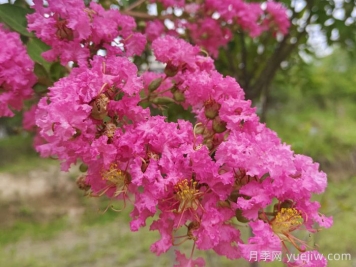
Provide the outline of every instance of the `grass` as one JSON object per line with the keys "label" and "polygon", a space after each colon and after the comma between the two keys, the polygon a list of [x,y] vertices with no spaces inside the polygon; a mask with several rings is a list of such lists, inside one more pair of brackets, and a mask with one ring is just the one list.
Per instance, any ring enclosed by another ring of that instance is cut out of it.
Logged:
{"label": "grass", "polygon": [[46,159],[40,158],[38,154],[35,151],[32,144],[33,140],[32,136],[28,134],[21,135],[16,135],[10,136],[6,138],[0,139],[0,172],[5,172],[13,174],[18,174],[27,172],[33,169],[35,165],[38,168],[44,167],[50,164],[59,164],[55,161],[50,159]]}
{"label": "grass", "polygon": [[63,230],[67,228],[64,218],[59,219],[55,220],[48,223],[28,222],[18,221],[14,223],[11,227],[6,227],[1,229],[0,242],[0,246],[8,245],[8,244],[19,241],[19,240],[24,239],[46,240],[50,239],[55,238],[58,233]]}

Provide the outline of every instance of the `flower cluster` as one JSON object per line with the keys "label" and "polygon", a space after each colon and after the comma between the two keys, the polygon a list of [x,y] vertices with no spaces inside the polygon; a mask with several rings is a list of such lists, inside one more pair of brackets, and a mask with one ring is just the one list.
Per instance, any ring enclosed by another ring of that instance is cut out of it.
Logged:
{"label": "flower cluster", "polygon": [[[80,163],[82,174],[77,181],[78,186],[90,197],[106,196],[113,200],[122,200],[107,207],[120,212],[128,202],[133,203],[130,226],[133,232],[145,226],[149,217],[155,218],[149,229],[160,231],[161,238],[151,246],[151,250],[158,255],[185,242],[192,242],[192,252],[189,258],[177,251],[177,266],[204,266],[204,259],[192,259],[194,249],[211,250],[232,260],[242,258],[251,261],[251,252],[271,252],[282,251],[290,245],[304,253],[309,247],[293,234],[301,230],[315,232],[313,226],[330,227],[333,220],[318,213],[319,203],[310,200],[313,193],[322,193],[326,186],[326,176],[309,157],[297,155],[260,121],[250,101],[244,99],[244,92],[233,78],[223,76],[215,69],[214,61],[203,53],[201,49],[171,35],[159,37],[164,28],[158,19],[147,24],[147,36],[156,60],[165,66],[163,73],[146,72],[141,74],[129,57],[141,54],[146,42],[143,36],[134,32],[135,24],[133,18],[122,14],[117,10],[105,10],[93,2],[86,8],[81,0],[71,0],[71,9],[66,8],[67,1],[52,1],[44,8],[41,0],[35,0],[35,13],[28,15],[29,29],[52,48],[43,55],[50,60],[60,58],[62,64],[75,62],[68,76],[61,78],[50,87],[48,93],[31,112],[35,117],[41,140],[35,148],[45,157],[57,157],[63,170],[68,170],[71,164]],[[272,25],[283,33],[288,27],[287,20],[279,19],[282,13],[278,8],[279,4],[268,5],[265,9],[258,5],[237,1],[206,1],[201,4],[187,4],[183,1],[162,1],[165,7],[175,6],[184,10],[193,19],[174,22],[191,33],[195,43],[202,45],[214,55],[216,49],[230,39],[230,29],[222,27],[223,20],[230,26],[236,24],[254,36]],[[183,120],[169,122],[163,111],[172,104],[191,111],[195,116],[194,122]],[[237,224],[248,224],[254,234],[248,241],[241,238]],[[325,266],[325,258],[321,260],[313,266]],[[105,50],[105,56],[99,55],[100,48]],[[26,126],[33,122],[26,116]],[[112,40],[120,44],[112,46]],[[205,33],[209,34],[199,43]]]}
{"label": "flower cluster", "polygon": [[22,43],[19,34],[7,31],[0,23],[0,36],[1,40],[5,40],[0,51],[0,117],[5,116],[9,117],[14,115],[13,110],[20,110],[23,104],[23,100],[29,99],[33,93],[32,86],[36,83],[36,78],[33,72],[34,70],[34,63],[27,54],[26,49]]}
{"label": "flower cluster", "polygon": [[[301,251],[307,250],[305,244],[294,236],[293,232],[302,228],[313,233],[314,222],[328,228],[332,221],[318,213],[319,204],[310,200],[312,193],[322,193],[326,186],[326,177],[308,157],[294,154],[289,147],[281,142],[275,133],[260,122],[249,101],[244,100],[244,93],[234,79],[223,76],[216,71],[210,58],[200,55],[200,49],[174,37],[167,36],[155,40],[152,44],[154,54],[159,61],[167,65],[163,74],[145,73],[142,78],[137,76],[137,67],[126,58],[113,56],[94,57],[89,66],[74,68],[70,75],[61,79],[51,87],[48,97],[42,99],[36,112],[36,121],[41,130],[41,136],[48,142],[37,147],[43,156],[55,156],[62,161],[62,169],[67,170],[70,164],[80,160],[85,168],[85,174],[78,179],[78,185],[90,196],[106,196],[124,201],[121,207],[112,206],[113,210],[121,210],[129,199],[134,205],[131,215],[131,230],[136,231],[146,225],[147,218],[160,214],[149,228],[160,231],[161,239],[152,245],[151,250],[158,255],[165,252],[171,247],[189,240],[193,242],[193,249],[212,250],[231,259],[244,258],[250,260],[250,251],[281,251],[287,241]],[[140,107],[143,102],[160,111],[169,102],[192,108],[197,120],[193,126],[189,121],[167,122],[163,116],[153,116],[148,108]],[[240,237],[240,232],[234,224],[234,220],[249,224],[255,235],[245,243]],[[177,252],[178,266],[203,265],[203,259],[192,260]],[[187,233],[182,236],[177,233],[184,228]]]}
{"label": "flower cluster", "polygon": [[63,1],[65,0],[48,1],[48,6],[44,8],[42,0],[34,0],[34,8],[36,12],[27,16],[29,30],[34,31],[39,38],[47,44],[51,46],[50,50],[43,53],[44,58],[50,61],[55,61],[58,57],[63,65],[65,65],[72,61],[80,65],[88,65],[87,59],[97,54],[99,50],[105,50],[107,54],[122,55],[129,56],[141,54],[146,44],[146,40],[142,34],[135,32],[136,24],[133,18],[122,14],[117,10],[104,10],[102,6],[91,1],[89,8],[84,5],[84,1],[77,0]]}
{"label": "flower cluster", "polygon": [[[238,32],[246,32],[252,37],[259,37],[263,32],[272,31],[274,34],[278,32],[284,35],[287,34],[290,24],[285,7],[280,3],[272,1],[268,1],[264,3],[249,3],[242,0],[212,0],[198,1],[194,2],[182,0],[178,1],[174,0],[151,0],[152,3],[157,2],[162,3],[165,9],[161,14],[170,15],[169,18],[174,24],[169,27],[174,29],[167,30],[165,34],[172,34],[176,35],[184,32],[183,36],[187,36],[196,44],[208,51],[213,57],[217,57],[219,47],[224,46],[232,39],[234,33]],[[165,32],[163,22],[156,21],[147,23],[146,34],[149,39],[153,40],[153,38]]]}

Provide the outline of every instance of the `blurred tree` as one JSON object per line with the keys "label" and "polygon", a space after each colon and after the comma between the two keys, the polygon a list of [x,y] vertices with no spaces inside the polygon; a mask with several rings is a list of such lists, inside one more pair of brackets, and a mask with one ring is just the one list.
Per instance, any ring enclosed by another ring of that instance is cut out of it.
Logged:
{"label": "blurred tree", "polygon": [[[288,143],[292,144],[293,149],[298,153],[308,154],[319,161],[329,164],[338,159],[335,164],[340,165],[342,161],[349,162],[354,156],[356,144],[356,134],[354,130],[356,126],[356,108],[355,104],[356,96],[356,89],[354,85],[356,81],[356,61],[351,58],[346,50],[335,46],[333,53],[321,59],[314,59],[311,64],[304,63],[290,66],[277,74],[270,93],[267,125],[278,132],[282,139]],[[289,77],[289,84],[285,81]]]}
{"label": "blurred tree", "polygon": [[[253,40],[244,33],[235,34],[233,41],[229,43],[227,49],[222,49],[217,65],[221,71],[236,78],[246,92],[247,98],[254,100],[259,99],[264,91],[268,91],[268,89],[275,76],[277,71],[288,66],[296,63],[303,64],[301,59],[306,58],[309,56],[322,55],[326,53],[328,48],[336,44],[351,53],[349,54],[355,56],[356,32],[356,1],[352,0],[348,1],[340,1],[328,0],[322,1],[310,0],[306,1],[302,0],[294,0],[292,1],[282,1],[286,7],[288,7],[291,20],[291,26],[287,35],[274,37],[266,33]],[[288,84],[289,80],[287,77],[286,81]]]}
{"label": "blurred tree", "polygon": [[[297,64],[303,66],[305,62],[316,56],[324,56],[331,52],[333,46],[337,44],[341,48],[347,51],[350,56],[356,56],[356,0],[282,0],[281,2],[287,7],[291,23],[288,34],[284,36],[279,34],[274,35],[269,32],[265,32],[258,37],[252,38],[238,27],[231,27],[233,37],[226,47],[220,48],[219,56],[215,63],[218,70],[223,74],[235,77],[245,91],[247,98],[260,105],[260,115],[264,121],[268,102],[270,87],[277,73],[282,69],[289,70],[289,66]],[[126,8],[143,12],[148,12],[148,1],[123,0],[119,2]],[[158,2],[157,7],[157,17],[163,12],[162,6]],[[285,76],[285,84],[290,83],[291,72]],[[138,25],[146,19],[137,16]],[[262,0],[252,0],[248,2],[264,3]],[[111,0],[105,0],[106,5]],[[112,0],[112,5],[118,1]],[[142,57],[139,62],[142,63]]]}

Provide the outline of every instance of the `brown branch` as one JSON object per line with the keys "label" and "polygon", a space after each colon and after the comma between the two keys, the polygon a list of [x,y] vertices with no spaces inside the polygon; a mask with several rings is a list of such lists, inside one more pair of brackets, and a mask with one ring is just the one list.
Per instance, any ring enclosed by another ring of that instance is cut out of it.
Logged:
{"label": "brown branch", "polygon": [[139,0],[135,2],[130,5],[126,8],[125,7],[124,11],[128,12],[126,11],[130,11],[139,6],[147,0]]}
{"label": "brown branch", "polygon": [[248,87],[249,81],[249,76],[247,70],[247,51],[245,41],[245,36],[242,30],[239,35],[240,36],[241,50],[242,48],[241,54],[241,58],[243,65],[242,71],[243,75],[243,79],[244,83],[242,86],[244,87]]}
{"label": "brown branch", "polygon": [[155,15],[150,15],[146,13],[134,11],[130,11],[122,10],[124,11],[119,11],[123,14],[138,18],[141,18],[147,20],[159,19],[162,20],[168,19],[172,19],[175,17],[171,14],[157,16]]}
{"label": "brown branch", "polygon": [[233,57],[230,52],[232,52],[228,49],[229,48],[225,49],[224,50],[226,56],[229,67],[230,73],[234,75],[231,75],[236,78],[238,81],[237,77],[238,79],[238,72],[234,63]]}
{"label": "brown branch", "polygon": [[312,15],[311,8],[309,14],[305,22],[305,24],[302,31],[296,36],[297,40],[294,44],[288,44],[287,42],[291,36],[289,32],[280,43],[273,54],[267,62],[264,68],[259,76],[255,82],[247,92],[246,90],[246,97],[249,99],[254,99],[260,95],[262,91],[264,86],[269,86],[275,75],[280,66],[280,63],[292,53],[298,46],[302,37],[307,34],[306,28],[309,24],[311,20]]}

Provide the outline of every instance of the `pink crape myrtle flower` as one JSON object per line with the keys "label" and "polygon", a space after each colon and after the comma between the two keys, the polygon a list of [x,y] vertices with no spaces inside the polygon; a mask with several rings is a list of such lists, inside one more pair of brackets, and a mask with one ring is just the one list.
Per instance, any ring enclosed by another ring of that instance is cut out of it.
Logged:
{"label": "pink crape myrtle flower", "polygon": [[[51,46],[51,49],[43,53],[44,58],[49,61],[55,61],[58,57],[62,65],[67,65],[71,60],[80,65],[87,65],[89,59],[101,49],[105,49],[108,55],[122,55],[131,56],[141,54],[146,44],[146,39],[142,34],[134,32],[136,25],[133,18],[125,15],[120,14],[118,10],[106,10],[99,4],[92,2],[87,8],[82,0],[70,0],[70,2],[61,0],[52,1],[48,1],[48,5],[44,7],[42,0],[34,0],[34,6],[35,12],[27,16],[28,22],[28,29],[35,32],[36,36],[47,44]],[[114,47],[111,42],[115,43]]]}
{"label": "pink crape myrtle flower", "polygon": [[191,259],[187,259],[185,255],[176,250],[175,252],[176,256],[176,261],[179,263],[173,266],[176,267],[201,267],[205,266],[205,262],[203,258],[200,257],[194,260],[190,258]]}
{"label": "pink crape myrtle flower", "polygon": [[[41,129],[41,136],[48,142],[36,148],[44,156],[56,155],[63,162],[62,169],[68,169],[69,165],[80,159],[89,164],[98,152],[91,153],[91,145],[95,143],[97,138],[105,136],[110,139],[115,135],[116,130],[120,131],[117,124],[123,117],[134,122],[145,119],[149,114],[137,105],[140,99],[137,93],[142,87],[141,79],[137,75],[137,67],[126,58],[116,57],[109,57],[105,59],[101,57],[95,57],[90,69],[85,66],[73,69],[70,75],[61,79],[52,86],[48,95],[40,100],[36,114],[36,123]],[[102,122],[107,117],[109,121]]]}
{"label": "pink crape myrtle flower", "polygon": [[264,23],[267,24],[271,24],[268,26],[271,26],[275,28],[274,30],[283,34],[284,35],[286,35],[290,26],[290,21],[288,17],[286,8],[280,3],[271,1],[267,1],[266,6],[266,13],[271,17],[268,17]]}
{"label": "pink crape myrtle flower", "polygon": [[184,41],[171,36],[168,36],[159,38],[152,42],[152,49],[158,61],[165,63],[170,63],[174,66],[177,67],[185,63],[190,64],[188,63],[194,61],[195,56],[199,53],[200,49],[196,46],[186,45],[188,44]]}
{"label": "pink crape myrtle flower", "polygon": [[[184,103],[188,104],[197,115],[197,132],[208,149],[215,151],[212,163],[199,157],[195,162],[191,156],[202,150],[198,150],[193,154],[187,154],[191,159],[196,181],[207,185],[207,189],[201,197],[195,211],[200,219],[188,231],[188,239],[193,239],[196,247],[202,249],[215,248],[215,244],[219,243],[219,234],[213,235],[212,229],[204,225],[208,220],[203,220],[210,212],[216,219],[221,211],[213,211],[204,200],[203,195],[213,194],[208,198],[218,200],[231,199],[230,207],[239,211],[238,219],[249,221],[257,235],[246,244],[238,240],[241,251],[227,253],[227,257],[234,258],[233,253],[238,257],[248,258],[250,249],[260,250],[270,247],[271,251],[281,251],[287,242],[299,250],[304,252],[305,244],[293,237],[293,232],[302,228],[311,232],[315,231],[311,226],[316,223],[327,228],[331,226],[332,220],[318,213],[319,206],[310,200],[312,193],[320,193],[324,191],[326,186],[326,176],[310,158],[294,154],[290,147],[282,143],[276,134],[259,121],[250,102],[243,99],[243,92],[234,80],[219,74],[212,68],[203,69],[198,63],[198,51],[191,52],[193,47],[183,42],[179,43],[181,51],[190,51],[183,56],[179,53],[175,53],[175,40],[168,37],[155,39],[154,45],[156,58],[168,64],[174,57],[175,64],[178,68],[175,75],[170,79],[175,80],[175,86],[184,93],[185,99]],[[195,221],[191,214],[186,214],[179,219],[184,222]],[[271,206],[275,199],[279,203],[273,206],[274,212],[267,215],[266,209]],[[165,51],[173,51],[167,56],[163,57],[161,47]],[[225,192],[230,192],[230,197],[223,193],[217,188],[225,188]],[[206,166],[211,172],[205,172],[201,166]],[[158,222],[172,215],[163,215]],[[227,219],[218,222],[220,228]],[[213,183],[210,181],[218,181],[222,179],[220,183]],[[187,54],[190,59],[187,63]],[[209,240],[212,235],[216,237]],[[200,190],[195,194],[201,194]],[[169,246],[162,250],[168,250]],[[169,206],[165,200],[164,204]],[[235,240],[239,239],[237,234]],[[166,210],[162,205],[161,209]]]}
{"label": "pink crape myrtle flower", "polygon": [[[174,12],[170,19],[174,24],[173,29],[164,33],[173,36],[181,35],[185,37],[188,36],[193,43],[200,46],[216,59],[218,55],[219,48],[224,47],[232,38],[231,34],[237,26],[241,32],[245,32],[252,38],[258,37],[264,32],[272,30],[274,34],[278,32],[284,35],[287,34],[290,24],[286,9],[279,3],[272,1],[268,1],[261,3],[249,3],[242,0],[210,0],[200,1],[197,3],[193,3],[182,0],[150,0],[154,2],[162,3],[165,9],[163,14],[171,14],[173,9],[178,8],[185,14],[174,16]],[[147,23],[146,32],[147,38],[151,41],[161,36],[164,31],[164,27],[162,22],[157,20]]]}
{"label": "pink crape myrtle flower", "polygon": [[147,38],[147,40],[151,42],[162,35],[165,31],[165,27],[162,21],[161,21],[157,19],[155,20],[149,21],[146,23],[145,34]]}
{"label": "pink crape myrtle flower", "polygon": [[30,131],[36,129],[36,127],[35,114],[37,109],[37,105],[33,105],[30,109],[24,112],[23,119],[23,128],[28,131]]}
{"label": "pink crape myrtle flower", "polygon": [[185,0],[149,0],[152,2],[159,2],[163,4],[165,8],[170,7],[183,7],[185,4]]}
{"label": "pink crape myrtle flower", "polygon": [[[62,1],[49,1],[48,6],[44,8],[42,0],[35,0],[33,8],[34,8],[36,12],[27,16],[28,22],[28,27],[29,31],[35,31],[37,37],[39,38],[47,44],[51,46],[50,50],[43,53],[44,58],[49,61],[53,61],[60,57],[61,62],[64,66],[71,60],[83,64],[90,53],[89,48],[81,46],[81,41],[88,39],[91,33],[90,24],[90,19],[88,15],[85,11],[85,6],[83,1],[78,0]],[[63,54],[64,51],[68,51]]]}
{"label": "pink crape myrtle flower", "polygon": [[[153,54],[159,62],[165,64],[164,73],[145,72],[139,78],[137,67],[127,58],[143,49],[143,35],[135,35],[133,21],[127,17],[117,20],[119,13],[105,11],[93,3],[84,12],[89,19],[89,35],[93,43],[105,42],[107,56],[85,56],[86,63],[73,68],[70,74],[56,82],[49,90],[48,96],[41,99],[36,110],[36,123],[40,129],[40,136],[46,141],[36,147],[42,156],[56,156],[62,163],[62,169],[67,170],[72,163],[81,162],[85,173],[77,180],[78,186],[89,196],[95,197],[106,196],[113,200],[121,200],[121,205],[116,203],[107,207],[120,212],[128,203],[132,203],[130,228],[134,232],[147,225],[148,218],[154,217],[149,230],[159,230],[160,238],[151,245],[151,251],[158,255],[166,252],[173,246],[178,246],[186,242],[192,243],[192,254],[188,257],[176,251],[178,266],[205,266],[202,259],[193,259],[194,249],[211,250],[230,259],[244,258],[249,261],[261,261],[263,253],[281,253],[291,245],[304,254],[308,248],[304,242],[296,238],[294,234],[301,230],[315,232],[315,225],[330,227],[333,221],[319,213],[320,203],[311,201],[312,193],[321,194],[326,188],[326,176],[309,157],[296,154],[278,138],[277,134],[261,123],[250,101],[244,99],[244,91],[232,77],[225,77],[215,69],[213,60],[198,47],[170,35],[158,36],[152,43]],[[261,25],[250,23],[259,19],[263,12],[260,5],[245,3],[241,1],[226,1],[233,13],[229,14],[221,12],[220,17],[236,22],[252,35],[261,33]],[[154,115],[165,109],[170,102],[192,111],[195,116],[194,122],[180,120],[168,122],[166,116]],[[68,34],[75,29],[75,19],[60,7],[56,12],[65,18],[64,33]],[[218,27],[218,18],[205,17],[201,21],[205,26],[196,30],[198,35]],[[251,227],[254,235],[246,241],[242,241],[240,231],[236,226],[236,220]],[[106,16],[116,23],[127,23],[129,30],[108,26],[100,33],[98,25],[105,27]],[[160,1],[165,5],[185,6],[185,1]],[[116,35],[120,35],[119,46],[110,46],[109,41]],[[206,1],[206,10],[224,1]],[[73,40],[56,39],[61,45],[75,40],[73,32]],[[214,38],[218,39],[225,34],[219,31]],[[39,7],[37,12],[42,12],[43,7]],[[78,4],[78,13],[82,7]],[[252,252],[258,254],[252,258]],[[203,45],[209,46],[209,41]]]}
{"label": "pink crape myrtle flower", "polygon": [[189,31],[193,39],[193,42],[211,53],[212,57],[217,58],[218,56],[218,49],[217,42],[221,46],[225,46],[232,39],[232,35],[229,29],[221,27],[221,26],[217,20],[208,17],[202,20],[195,21],[194,23],[187,24],[187,28]]}
{"label": "pink crape myrtle flower", "polygon": [[311,251],[307,251],[303,253],[301,253],[297,255],[292,255],[291,259],[284,259],[284,262],[288,265],[286,266],[295,267],[303,266],[308,267],[323,267],[327,266],[327,261],[325,257],[322,254],[315,250]]}
{"label": "pink crape myrtle flower", "polygon": [[0,117],[6,116],[7,117],[11,117],[14,115],[13,110],[20,110],[23,105],[23,101],[30,98],[33,94],[32,86],[36,83],[36,77],[33,72],[34,70],[34,63],[27,54],[25,46],[21,42],[19,34],[7,31],[0,23],[0,36],[1,40],[4,40],[0,53]]}
{"label": "pink crape myrtle flower", "polygon": [[[261,261],[263,256],[263,252],[268,252],[269,256],[276,252],[281,251],[282,246],[280,241],[278,237],[274,234],[270,226],[262,221],[258,220],[260,221],[250,222],[250,223],[254,236],[250,237],[247,244],[239,243],[239,246],[241,250],[242,256],[244,258],[248,261]],[[273,260],[271,256],[265,259],[271,261]]]}

